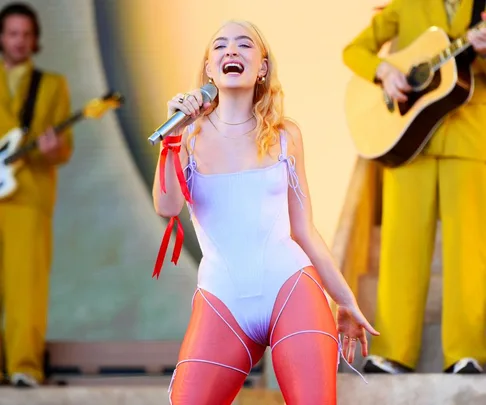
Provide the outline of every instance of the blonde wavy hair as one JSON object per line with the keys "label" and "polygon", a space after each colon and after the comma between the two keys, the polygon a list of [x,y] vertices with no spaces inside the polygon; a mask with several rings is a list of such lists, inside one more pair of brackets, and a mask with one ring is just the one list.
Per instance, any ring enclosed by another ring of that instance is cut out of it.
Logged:
{"label": "blonde wavy hair", "polygon": [[[284,96],[280,82],[277,75],[275,60],[271,52],[268,44],[259,30],[255,25],[247,21],[241,20],[229,20],[220,27],[217,32],[230,23],[237,24],[245,28],[250,32],[261,52],[262,58],[267,59],[268,63],[268,69],[264,83],[256,83],[254,92],[253,103],[253,112],[257,122],[256,129],[257,133],[256,138],[259,159],[267,154],[272,146],[278,142],[279,138],[279,133],[283,128],[284,123],[283,102]],[[209,82],[209,78],[206,73],[205,65],[209,55],[211,44],[210,42],[205,51],[199,78],[199,86],[203,86]],[[201,127],[196,120],[195,129],[187,138],[187,147],[190,148],[190,139],[200,133]],[[218,95],[213,102],[210,108],[203,113],[203,116],[207,116],[218,106],[219,100]]]}

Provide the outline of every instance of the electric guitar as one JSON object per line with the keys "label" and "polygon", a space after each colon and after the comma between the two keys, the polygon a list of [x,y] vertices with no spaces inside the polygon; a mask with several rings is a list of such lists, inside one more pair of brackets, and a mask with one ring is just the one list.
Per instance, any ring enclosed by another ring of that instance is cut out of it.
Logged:
{"label": "electric guitar", "polygon": [[[356,75],[349,81],[345,97],[345,109],[347,122],[353,142],[360,156],[364,158],[377,161],[388,167],[395,167],[406,164],[421,152],[433,134],[435,129],[449,113],[469,101],[474,89],[474,77],[469,63],[461,63],[456,57],[469,48],[470,44],[465,35],[451,42],[444,30],[432,26],[410,45],[402,50],[388,56],[385,60],[406,74],[408,83],[413,89],[406,102],[397,102],[389,98],[384,92],[382,87]],[[482,21],[470,29],[475,30],[486,26],[486,22]]]}
{"label": "electric guitar", "polygon": [[[26,134],[22,128],[13,128],[0,139],[0,199],[6,198],[10,196],[17,190],[18,186],[15,175],[24,164],[23,158],[31,151],[37,148],[37,138],[23,145],[23,140]],[[124,101],[123,96],[115,92],[110,92],[101,98],[91,100],[80,110],[55,127],[54,130],[58,136],[64,130],[81,120],[87,118],[95,119],[101,117],[107,110],[118,108]]]}

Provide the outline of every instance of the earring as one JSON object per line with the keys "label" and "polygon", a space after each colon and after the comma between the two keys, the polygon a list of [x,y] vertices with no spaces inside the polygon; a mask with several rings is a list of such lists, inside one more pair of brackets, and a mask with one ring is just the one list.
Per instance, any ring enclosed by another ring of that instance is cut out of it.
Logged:
{"label": "earring", "polygon": [[257,79],[257,83],[260,84],[264,84],[266,80],[266,77],[264,76],[259,77]]}
{"label": "earring", "polygon": [[210,84],[214,84],[214,82],[212,78],[209,78],[208,81]]}

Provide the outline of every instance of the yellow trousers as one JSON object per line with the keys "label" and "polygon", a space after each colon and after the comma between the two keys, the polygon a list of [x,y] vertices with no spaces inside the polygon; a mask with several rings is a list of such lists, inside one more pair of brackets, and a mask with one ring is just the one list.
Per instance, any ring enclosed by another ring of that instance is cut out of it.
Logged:
{"label": "yellow trousers", "polygon": [[393,169],[386,169],[384,174],[382,239],[376,320],[376,329],[382,334],[374,340],[370,352],[413,368],[417,365],[420,351],[424,317],[437,222],[439,217],[442,223],[443,255],[443,289],[442,340],[445,369],[463,357],[471,357],[486,363],[486,166],[484,162],[456,159],[438,159],[431,157],[420,157],[408,165]]}
{"label": "yellow trousers", "polygon": [[16,372],[28,373],[39,381],[44,380],[43,365],[47,324],[48,300],[48,289],[51,259],[52,242],[51,237],[51,218],[39,210],[29,206],[0,203],[0,296],[2,305],[0,311],[3,316],[3,347],[6,358],[7,371],[9,375]]}

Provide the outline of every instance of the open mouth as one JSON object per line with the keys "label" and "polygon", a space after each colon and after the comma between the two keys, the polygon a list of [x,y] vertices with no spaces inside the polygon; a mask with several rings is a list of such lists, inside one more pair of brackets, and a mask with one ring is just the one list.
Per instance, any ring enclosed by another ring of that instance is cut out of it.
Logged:
{"label": "open mouth", "polygon": [[243,73],[244,69],[244,67],[241,63],[237,62],[229,62],[223,65],[223,73],[226,74],[231,73],[235,73],[239,74]]}

